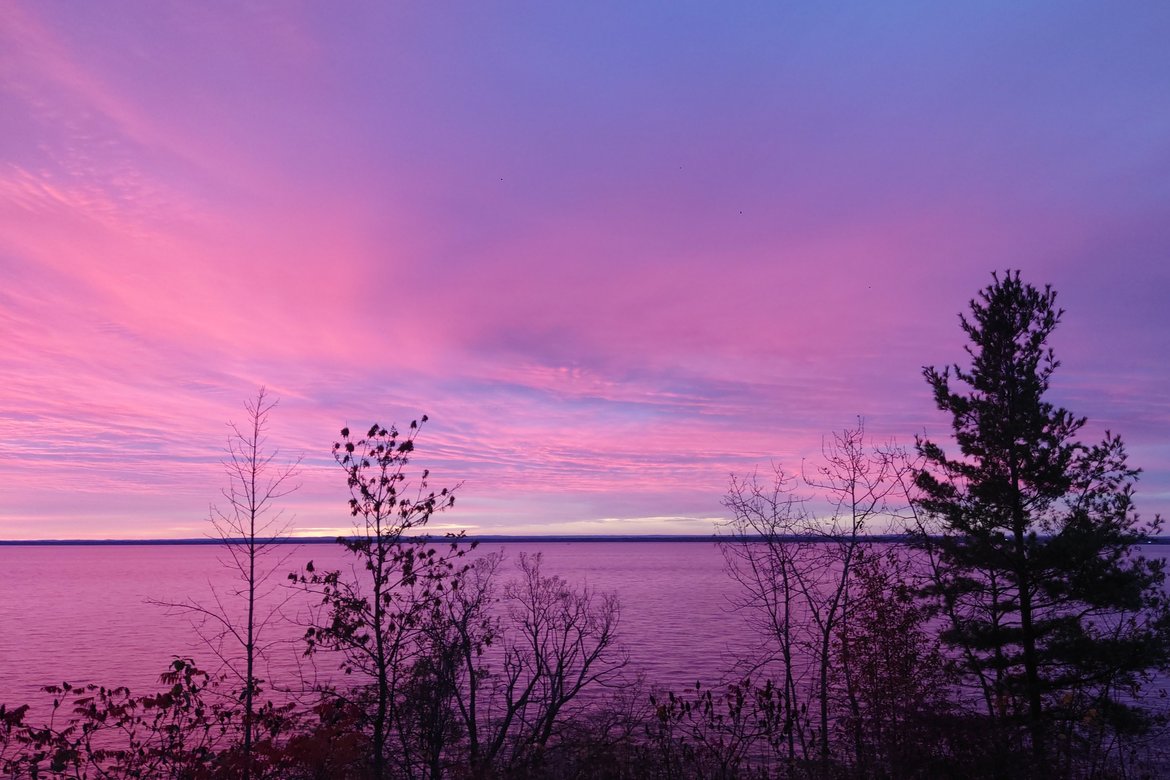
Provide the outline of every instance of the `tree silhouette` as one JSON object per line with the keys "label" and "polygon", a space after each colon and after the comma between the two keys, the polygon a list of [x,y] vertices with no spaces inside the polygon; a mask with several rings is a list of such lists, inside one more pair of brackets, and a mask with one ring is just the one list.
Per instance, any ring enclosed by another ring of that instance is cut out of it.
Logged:
{"label": "tree silhouette", "polygon": [[368,684],[340,694],[369,715],[371,775],[379,780],[388,776],[388,756],[393,742],[399,764],[411,768],[427,757],[418,754],[426,749],[413,738],[417,724],[407,722],[414,712],[407,698],[415,687],[416,663],[426,663],[426,625],[445,589],[454,585],[463,570],[452,562],[466,553],[453,541],[444,555],[419,534],[433,515],[454,505],[454,489],[429,490],[426,470],[411,484],[407,470],[420,424],[413,420],[405,436],[374,423],[364,437],[355,438],[347,427],[341,430],[341,440],[333,445],[334,457],[346,474],[351,496],[348,504],[355,521],[354,535],[337,540],[356,560],[350,571],[316,572],[311,561],[301,575],[292,577],[320,597],[325,614],[306,631],[309,653],[321,648],[341,653],[343,672],[364,679]]}
{"label": "tree silhouette", "polygon": [[[732,604],[744,611],[763,642],[745,666],[752,678],[777,674],[783,717],[784,744],[780,746],[789,765],[815,756],[825,768],[832,757],[834,701],[840,691],[850,692],[852,644],[840,649],[839,638],[853,617],[854,564],[870,544],[866,534],[872,522],[883,522],[906,506],[904,474],[910,469],[905,453],[894,445],[874,447],[867,444],[861,420],[856,427],[836,433],[824,442],[821,462],[794,475],[776,468],[773,483],[764,485],[756,475],[745,478],[733,476],[723,503],[733,516],[722,527],[721,547],[730,576],[743,588]],[[855,701],[846,704],[857,723]]]}
{"label": "tree silhouette", "polygon": [[[586,584],[575,586],[559,576],[544,574],[541,554],[520,554],[516,563],[517,578],[505,583],[500,599],[495,583],[503,553],[479,556],[457,590],[448,590],[436,628],[442,628],[440,656],[450,657],[452,705],[466,743],[466,767],[471,776],[519,776],[535,771],[563,723],[580,718],[589,706],[580,704],[583,693],[621,685],[628,657],[617,641],[620,607],[616,594],[599,592]],[[497,650],[489,656],[488,646]]]}
{"label": "tree silhouette", "polygon": [[1135,546],[1160,528],[1160,517],[1144,523],[1135,512],[1132,497],[1138,470],[1128,466],[1122,439],[1107,432],[1100,444],[1087,445],[1076,438],[1087,421],[1045,400],[1058,363],[1047,343],[1061,316],[1052,289],[1038,290],[1010,271],[982,291],[961,320],[971,367],[924,368],[938,408],[950,414],[959,457],[948,457],[937,443],[921,438],[917,447],[927,463],[917,475],[921,518],[916,540],[931,554],[933,578],[929,591],[949,621],[942,639],[960,651],[967,675],[980,689],[1000,755],[1027,744],[1037,771],[1059,757],[1070,761],[1073,747],[1092,740],[1091,727],[1118,732],[1134,720],[1134,699],[1144,671],[1166,666],[1170,655],[1170,631],[1162,562],[1142,558]]}
{"label": "tree silhouette", "polygon": [[[230,431],[222,464],[229,483],[221,492],[225,503],[210,506],[210,520],[215,537],[223,543],[222,563],[233,575],[236,585],[225,592],[212,586],[210,604],[190,599],[174,602],[152,602],[193,615],[197,632],[222,663],[230,676],[238,680],[242,705],[242,777],[246,780],[252,776],[256,712],[256,701],[262,682],[257,673],[257,664],[271,643],[266,640],[266,631],[278,617],[288,595],[279,593],[274,572],[284,567],[290,553],[278,554],[279,539],[287,535],[289,524],[276,502],[298,489],[300,456],[284,462],[278,449],[269,446],[267,435],[269,419],[278,402],[270,398],[266,389],[261,387],[254,398],[245,402],[246,423],[228,423]],[[242,618],[229,601],[243,600],[245,608]]]}

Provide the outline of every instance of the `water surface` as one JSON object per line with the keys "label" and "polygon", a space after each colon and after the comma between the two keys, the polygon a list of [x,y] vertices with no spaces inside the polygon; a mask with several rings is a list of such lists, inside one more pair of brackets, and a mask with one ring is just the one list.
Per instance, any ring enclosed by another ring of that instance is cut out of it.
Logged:
{"label": "water surface", "polygon": [[[154,690],[158,675],[173,656],[192,656],[207,669],[216,669],[216,660],[187,617],[148,602],[193,600],[212,606],[211,585],[218,588],[230,609],[242,609],[242,602],[230,596],[234,580],[218,562],[224,551],[209,545],[111,546],[0,546],[0,702],[27,702],[41,699],[40,686],[59,682],[126,685],[135,691]],[[715,544],[702,542],[554,542],[484,544],[475,554],[503,550],[507,557],[501,571],[506,580],[519,553],[543,553],[543,572],[618,594],[622,605],[619,637],[630,654],[631,667],[659,685],[676,688],[714,680],[730,665],[730,656],[750,646],[741,618],[727,607],[735,586],[724,573],[722,556]],[[276,555],[290,557],[271,582],[277,589],[269,600],[290,598],[283,621],[272,628],[269,637],[285,641],[269,651],[268,679],[288,679],[314,673],[302,657],[301,638],[312,604],[305,594],[285,589],[285,575],[312,559],[317,569],[346,566],[348,553],[333,543],[277,548]],[[317,673],[329,674],[324,659]]]}

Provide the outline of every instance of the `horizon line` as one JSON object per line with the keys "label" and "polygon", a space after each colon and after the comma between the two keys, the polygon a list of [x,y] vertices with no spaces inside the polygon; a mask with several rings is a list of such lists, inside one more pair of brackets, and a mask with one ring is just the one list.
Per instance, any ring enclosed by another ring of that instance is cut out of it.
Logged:
{"label": "horizon line", "polygon": [[[459,536],[444,536],[425,534],[402,536],[404,540],[437,543],[536,543],[559,542],[704,542],[735,541],[736,537],[712,534],[482,534]],[[203,546],[248,544],[248,539],[241,537],[224,539],[204,537],[190,538],[94,539],[0,539],[0,547],[45,546]],[[338,543],[342,540],[352,540],[360,537],[350,536],[265,537],[255,539],[256,543],[285,545]],[[785,534],[778,537],[784,541],[805,542],[827,542],[840,541],[837,537],[812,534]],[[865,541],[883,543],[906,542],[911,536],[905,533],[861,534]],[[1157,535],[1144,537],[1144,544],[1170,545],[1170,536]]]}
{"label": "horizon line", "polygon": [[[458,536],[445,536],[429,534],[403,535],[404,540],[417,541],[465,543],[568,542],[602,542],[611,541],[645,542],[662,541],[693,542],[711,542],[733,538],[713,533],[709,534],[481,534]],[[0,539],[0,546],[178,546],[240,545],[249,543],[245,537],[234,537],[226,539],[205,537],[189,538],[91,539]],[[343,539],[357,539],[355,535],[339,536],[267,537],[255,539],[257,544],[313,544],[336,543]],[[875,534],[864,536],[868,541],[895,541],[905,539],[905,534]],[[826,540],[822,535],[783,535],[784,539],[808,541]]]}

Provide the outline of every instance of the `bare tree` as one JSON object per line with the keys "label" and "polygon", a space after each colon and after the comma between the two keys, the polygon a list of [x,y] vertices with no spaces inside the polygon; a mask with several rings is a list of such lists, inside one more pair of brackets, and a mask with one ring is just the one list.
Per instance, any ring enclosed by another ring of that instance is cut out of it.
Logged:
{"label": "bare tree", "polygon": [[[504,619],[499,609],[499,596],[496,582],[504,553],[500,552],[480,556],[474,560],[462,578],[460,588],[448,590],[439,609],[428,624],[431,657],[443,660],[434,667],[442,676],[431,689],[447,697],[448,711],[463,728],[464,759],[475,775],[491,765],[494,758],[488,746],[494,744],[490,724],[481,723],[484,703],[489,700],[492,677],[491,663],[504,629]],[[433,745],[432,754],[451,753],[452,745],[445,739],[442,745]]]}
{"label": "bare tree", "polygon": [[[833,643],[851,620],[854,604],[854,567],[859,557],[868,550],[870,558],[881,557],[866,541],[867,525],[875,519],[891,519],[907,502],[896,475],[910,471],[904,452],[895,446],[871,447],[866,444],[863,423],[859,420],[856,428],[836,433],[822,447],[822,462],[809,474],[804,475],[804,482],[828,502],[831,511],[816,525],[821,537],[821,574],[815,586],[817,592],[805,594],[809,604],[817,605],[817,595],[821,597],[819,608],[812,611],[812,618],[817,630],[819,674],[817,679],[822,760],[829,756],[830,699],[834,691],[829,677],[833,662]],[[847,644],[840,658],[839,668],[850,714],[856,716],[859,705],[853,694],[851,658]],[[801,585],[808,587],[808,578],[804,578]]]}
{"label": "bare tree", "polygon": [[495,582],[503,557],[501,552],[477,558],[457,591],[448,591],[443,624],[448,633],[450,670],[456,677],[449,686],[465,740],[465,760],[473,776],[515,775],[531,770],[540,760],[561,726],[581,714],[577,709],[586,691],[598,691],[617,684],[629,659],[616,641],[621,606],[614,594],[598,592],[587,585],[573,587],[560,576],[543,574],[541,555],[520,554],[516,566],[518,577],[498,590]]}
{"label": "bare tree", "polygon": [[807,713],[799,704],[802,694],[798,686],[798,676],[803,674],[800,643],[807,632],[799,580],[805,567],[811,544],[804,536],[811,522],[806,498],[797,493],[796,478],[776,466],[773,481],[765,485],[755,473],[746,479],[733,476],[723,503],[734,515],[723,528],[722,549],[729,573],[744,589],[734,602],[763,641],[761,653],[748,664],[748,674],[757,674],[778,666],[781,674],[783,713],[782,729],[788,762],[809,752]]}
{"label": "bare tree", "polygon": [[[830,759],[836,676],[848,681],[850,674],[848,648],[844,654],[834,651],[835,641],[850,616],[853,566],[867,543],[867,526],[876,519],[892,517],[904,502],[897,474],[908,469],[902,451],[895,447],[871,447],[865,442],[864,427],[860,425],[833,435],[822,447],[822,463],[795,476],[776,468],[772,485],[763,485],[755,475],[744,480],[733,476],[724,504],[733,514],[724,528],[723,549],[729,572],[745,589],[738,601],[766,642],[762,656],[749,662],[749,671],[757,675],[761,668],[778,668],[782,676],[785,745],[789,762],[815,755],[824,763]],[[855,714],[859,703],[847,700],[846,705]],[[847,684],[842,688],[847,696],[852,687]]]}
{"label": "bare tree", "polygon": [[[211,504],[209,517],[214,536],[222,542],[221,563],[232,572],[236,584],[225,590],[210,584],[211,602],[206,604],[189,599],[177,602],[154,602],[191,615],[200,637],[224,665],[226,672],[238,680],[242,705],[243,778],[251,778],[256,699],[262,688],[256,665],[270,645],[266,631],[279,617],[289,595],[282,593],[274,572],[284,568],[290,553],[277,554],[281,539],[287,536],[291,520],[278,507],[278,501],[299,488],[298,478],[301,455],[284,461],[279,450],[268,445],[269,416],[278,404],[262,386],[254,398],[245,402],[246,423],[229,422],[230,431],[222,464],[229,483],[222,490],[223,504]],[[243,616],[232,602],[244,602]]]}

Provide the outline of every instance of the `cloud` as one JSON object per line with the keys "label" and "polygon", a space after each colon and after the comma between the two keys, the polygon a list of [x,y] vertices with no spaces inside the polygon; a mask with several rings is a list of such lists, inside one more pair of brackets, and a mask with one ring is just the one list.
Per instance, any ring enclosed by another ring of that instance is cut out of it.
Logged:
{"label": "cloud", "polygon": [[305,485],[290,505],[301,529],[346,527],[345,492],[328,450],[341,425],[431,417],[417,461],[463,489],[450,521],[482,529],[691,528],[716,516],[728,473],[817,454],[823,436],[863,416],[876,439],[948,432],[919,373],[963,357],[956,315],[996,268],[1021,267],[1030,282],[1053,282],[1069,312],[1055,342],[1065,364],[1053,389],[1062,403],[1125,436],[1145,474],[1138,502],[1165,512],[1170,419],[1163,398],[1167,231],[1163,213],[1170,160],[1162,12],[1035,7],[1026,14],[854,6],[807,14],[766,6],[731,15],[702,8],[597,10],[547,6],[519,15],[394,6],[340,12],[292,6],[227,9],[128,3],[118,11],[9,2],[0,7],[0,110],[9,122],[0,156],[0,373],[0,535],[156,535],[198,528],[223,481],[216,466],[228,422],[260,384],[280,396],[273,441],[306,457]]}

